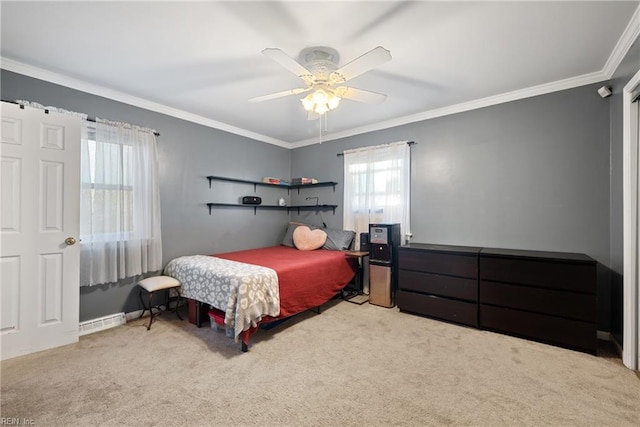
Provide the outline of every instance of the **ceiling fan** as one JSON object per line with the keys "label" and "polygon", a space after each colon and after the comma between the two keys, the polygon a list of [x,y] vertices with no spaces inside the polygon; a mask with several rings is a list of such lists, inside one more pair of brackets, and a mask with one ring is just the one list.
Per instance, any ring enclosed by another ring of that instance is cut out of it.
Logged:
{"label": "ceiling fan", "polygon": [[379,93],[355,88],[344,85],[347,81],[368,71],[390,60],[391,56],[390,52],[385,48],[378,46],[350,62],[338,68],[339,56],[337,50],[327,47],[313,47],[305,49],[301,52],[300,57],[304,65],[298,62],[279,49],[275,48],[264,49],[262,53],[274,60],[303,80],[306,86],[252,98],[249,102],[260,102],[292,95],[297,95],[309,92],[307,96],[301,99],[303,106],[309,112],[308,119],[315,119],[330,110],[337,108],[341,99],[348,99],[359,102],[373,104],[382,102],[386,99],[386,95]]}

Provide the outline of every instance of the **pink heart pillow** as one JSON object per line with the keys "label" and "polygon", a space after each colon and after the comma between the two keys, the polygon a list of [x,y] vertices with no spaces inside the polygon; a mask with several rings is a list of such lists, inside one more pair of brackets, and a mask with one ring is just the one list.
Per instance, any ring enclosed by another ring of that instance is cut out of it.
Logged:
{"label": "pink heart pillow", "polygon": [[312,230],[306,226],[298,226],[293,233],[293,241],[296,248],[303,251],[319,249],[323,246],[327,238],[327,233],[319,229]]}

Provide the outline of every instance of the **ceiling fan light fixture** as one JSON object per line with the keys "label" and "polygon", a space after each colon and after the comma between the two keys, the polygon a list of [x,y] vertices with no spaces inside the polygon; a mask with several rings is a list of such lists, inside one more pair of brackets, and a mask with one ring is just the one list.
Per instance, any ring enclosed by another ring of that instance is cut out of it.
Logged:
{"label": "ceiling fan light fixture", "polygon": [[321,115],[329,111],[327,104],[317,104],[314,111],[319,114]]}
{"label": "ceiling fan light fixture", "polygon": [[314,94],[310,94],[300,100],[302,102],[303,106],[306,111],[313,111],[314,106],[313,95]]}
{"label": "ceiling fan light fixture", "polygon": [[300,100],[305,110],[310,112],[312,111],[321,115],[338,107],[341,98],[336,95],[330,90],[320,88]]}
{"label": "ceiling fan light fixture", "polygon": [[327,103],[328,107],[332,110],[338,107],[340,101],[340,97],[339,97],[332,93],[329,93]]}
{"label": "ceiling fan light fixture", "polygon": [[328,99],[328,96],[326,92],[322,89],[317,89],[313,94],[313,99],[314,103],[319,104],[326,104]]}

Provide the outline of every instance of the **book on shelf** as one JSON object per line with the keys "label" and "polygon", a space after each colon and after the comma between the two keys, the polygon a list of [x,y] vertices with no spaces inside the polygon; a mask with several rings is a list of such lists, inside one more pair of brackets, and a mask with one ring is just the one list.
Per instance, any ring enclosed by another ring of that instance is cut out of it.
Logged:
{"label": "book on shelf", "polygon": [[289,183],[285,180],[279,178],[273,177],[263,177],[262,182],[265,183],[277,185],[289,185]]}
{"label": "book on shelf", "polygon": [[317,184],[318,180],[313,178],[301,177],[299,178],[293,178],[291,182],[291,185],[300,185],[313,184]]}

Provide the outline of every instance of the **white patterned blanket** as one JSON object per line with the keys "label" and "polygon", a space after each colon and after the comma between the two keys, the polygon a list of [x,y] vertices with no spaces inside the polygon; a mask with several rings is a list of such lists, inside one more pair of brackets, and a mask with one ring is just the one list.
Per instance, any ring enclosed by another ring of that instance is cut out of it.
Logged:
{"label": "white patterned blanket", "polygon": [[265,267],[203,255],[195,255],[176,258],[170,261],[164,270],[164,274],[175,278],[182,283],[182,296],[206,303],[225,312],[225,324],[234,328],[234,335],[237,342],[241,333],[251,327],[256,326],[263,316],[278,316],[280,312],[280,303],[278,279],[276,272],[272,269]]}

